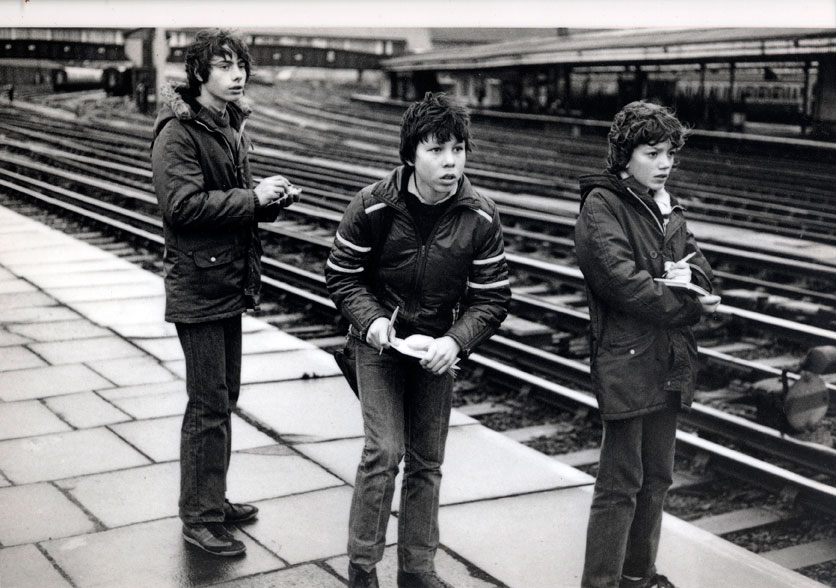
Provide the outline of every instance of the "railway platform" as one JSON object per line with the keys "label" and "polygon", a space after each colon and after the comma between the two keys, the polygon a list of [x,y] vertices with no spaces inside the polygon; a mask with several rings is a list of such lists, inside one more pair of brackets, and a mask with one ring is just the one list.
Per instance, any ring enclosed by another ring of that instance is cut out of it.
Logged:
{"label": "railway platform", "polygon": [[[174,327],[164,322],[162,278],[114,255],[0,207],[0,510],[0,584],[3,588],[174,587],[191,586],[337,588],[345,585],[347,524],[354,472],[363,445],[360,407],[329,354],[252,317],[245,318],[242,398],[235,413],[229,499],[256,503],[261,509],[258,519],[234,532],[248,545],[246,557],[212,558],[183,541],[177,516],[179,427],[185,401],[184,367]],[[436,560],[439,573],[457,588],[567,588],[579,586],[592,477],[488,429],[454,409],[444,471],[441,511],[442,548]],[[666,514],[658,566],[679,588],[813,588],[817,583]],[[387,554],[379,568],[382,586],[395,586],[396,502],[390,519]]]}

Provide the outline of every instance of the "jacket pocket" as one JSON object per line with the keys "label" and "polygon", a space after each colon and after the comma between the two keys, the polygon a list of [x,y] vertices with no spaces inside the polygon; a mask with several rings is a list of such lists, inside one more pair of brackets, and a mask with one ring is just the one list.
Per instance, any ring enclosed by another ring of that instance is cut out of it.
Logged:
{"label": "jacket pocket", "polygon": [[593,362],[593,379],[602,414],[607,415],[628,414],[665,403],[665,393],[662,386],[668,367],[668,350],[667,338],[654,331],[649,331],[627,340],[621,340],[614,344],[599,346]]}
{"label": "jacket pocket", "polygon": [[200,268],[210,268],[220,266],[232,262],[236,256],[236,247],[224,246],[225,247],[214,248],[197,251],[194,251],[192,255],[196,266]]}

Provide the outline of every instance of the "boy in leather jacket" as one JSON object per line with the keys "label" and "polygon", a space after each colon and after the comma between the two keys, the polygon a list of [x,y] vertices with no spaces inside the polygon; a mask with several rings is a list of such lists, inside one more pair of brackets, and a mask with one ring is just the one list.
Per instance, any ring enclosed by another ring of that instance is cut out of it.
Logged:
{"label": "boy in leather jacket", "polygon": [[475,191],[463,171],[470,145],[469,114],[442,94],[427,93],[424,99],[411,105],[402,118],[400,155],[403,163],[384,179],[361,190],[346,209],[325,268],[326,280],[332,300],[350,323],[345,355],[355,363],[365,431],[365,445],[357,472],[349,525],[349,587],[378,587],[375,567],[383,555],[386,531],[400,460],[405,460],[398,524],[398,588],[442,588],[448,585],[434,572],[434,557],[439,544],[438,513],[442,463],[451,409],[453,365],[494,332],[505,318],[510,300],[510,287],[498,212],[493,202]]}
{"label": "boy in leather jacket", "polygon": [[185,540],[210,553],[223,556],[244,554],[245,544],[232,536],[224,525],[254,519],[258,509],[252,505],[231,503],[225,498],[227,473],[231,452],[231,412],[239,396],[242,353],[241,314],[259,305],[261,253],[257,222],[275,220],[280,209],[298,199],[298,191],[282,175],[265,178],[253,190],[248,158],[249,140],[243,129],[250,109],[243,95],[251,65],[248,49],[241,39],[223,30],[200,31],[184,54],[188,85],[169,89],[155,121],[152,148],[153,181],[163,219],[166,304],[165,319],[175,324],[185,358],[188,401],[181,431],[181,476],[179,510]]}
{"label": "boy in leather jacket", "polygon": [[[664,497],[672,481],[677,410],[690,406],[696,382],[697,348],[691,328],[705,313],[712,313],[720,301],[717,295],[696,296],[676,285],[696,284],[711,293],[712,271],[686,224],[683,209],[664,188],[688,132],[668,108],[645,102],[632,102],[616,115],[609,133],[608,171],[581,177],[581,212],[575,228],[576,254],[586,282],[591,322],[591,372],[604,429],[599,465],[587,532],[582,588],[673,588],[671,581],[656,572],[655,563],[661,528]],[[674,281],[673,287],[657,281],[662,278]]]}

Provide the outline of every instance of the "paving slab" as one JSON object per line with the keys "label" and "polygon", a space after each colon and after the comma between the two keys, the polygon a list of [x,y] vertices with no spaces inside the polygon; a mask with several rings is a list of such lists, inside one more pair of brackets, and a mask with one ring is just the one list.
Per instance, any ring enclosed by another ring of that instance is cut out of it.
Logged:
{"label": "paving slab", "polygon": [[37,290],[33,292],[22,292],[6,293],[0,294],[0,308],[9,309],[18,308],[41,307],[46,307],[55,305],[56,303],[54,298]]}
{"label": "paving slab", "polygon": [[77,320],[82,317],[72,310],[68,308],[60,306],[49,306],[46,307],[4,308],[0,307],[0,323],[10,324],[19,323],[47,323],[59,321]]}
{"label": "paving slab", "polygon": [[165,302],[165,296],[154,296],[149,298],[85,302],[78,302],[73,304],[73,308],[93,322],[102,326],[111,327],[118,325],[149,323],[153,324],[162,321],[164,316]]}
{"label": "paving slab", "polygon": [[[442,548],[438,550],[434,561],[436,570],[440,577],[457,588],[491,588],[502,585],[485,574],[474,574],[465,563],[445,551],[445,546],[442,544]],[[397,570],[398,566],[395,546],[385,548],[383,560],[376,566],[381,587],[396,587]],[[327,564],[339,575],[347,581],[348,556],[342,556],[327,560]]]}
{"label": "paving slab", "polygon": [[666,514],[663,520],[663,527],[657,566],[676,585],[697,587],[732,586],[736,588],[790,587],[795,588],[823,588],[821,584],[759,556],[755,556],[746,550],[707,531],[699,529],[680,519]]}
{"label": "paving slab", "polygon": [[32,344],[28,347],[52,365],[86,363],[102,360],[143,356],[143,351],[118,336],[112,336],[89,338],[77,340],[45,342]]}
{"label": "paving slab", "polygon": [[184,357],[181,345],[179,339],[175,336],[171,337],[159,338],[130,338],[132,343],[162,362],[184,361]]}
{"label": "paving slab", "polygon": [[36,546],[30,544],[14,547],[7,547],[0,550],[0,577],[5,585],[15,588],[73,588],[71,584],[58,572],[52,564],[39,550]]}
{"label": "paving slab", "polygon": [[[238,406],[248,417],[279,433],[284,441],[291,443],[308,443],[352,437],[362,437],[364,433],[360,405],[344,378],[340,376],[311,379],[280,384],[256,384],[243,386]],[[477,421],[454,410],[451,419],[451,426],[477,423]]]}
{"label": "paving slab", "polygon": [[33,483],[144,465],[149,461],[110,431],[101,428],[10,440],[0,442],[0,469],[7,478],[15,484]]}
{"label": "paving slab", "polygon": [[28,293],[37,292],[38,290],[35,286],[25,280],[16,278],[6,271],[5,274],[15,279],[4,279],[0,278],[0,294],[4,295],[14,293]]}
{"label": "paving slab", "polygon": [[12,332],[4,327],[0,326],[0,347],[10,347],[24,345],[33,342],[33,340],[27,337]]}
{"label": "paving slab", "polygon": [[343,485],[343,481],[319,465],[307,459],[283,445],[279,444],[240,451],[234,454],[231,460],[227,483],[229,499],[236,502],[257,501]]}
{"label": "paving slab", "polygon": [[147,284],[156,287],[156,295],[164,295],[163,283],[161,278],[130,264],[121,269],[113,269],[101,271],[77,271],[70,273],[54,273],[35,275],[27,278],[42,288],[57,296],[70,289],[96,287],[104,289],[111,286],[120,285],[138,286]]}
{"label": "paving slab", "polygon": [[69,492],[73,497],[80,504],[107,528],[113,528],[143,522],[177,516],[180,474],[179,462],[168,462],[116,471],[70,478],[56,482],[59,487]]}
{"label": "paving slab", "polygon": [[60,321],[45,323],[17,324],[7,326],[9,331],[39,342],[75,340],[99,337],[110,335],[111,331],[98,326],[84,319],[79,318],[78,320]]}
{"label": "paving slab", "polygon": [[185,395],[186,385],[185,381],[176,379],[167,382],[143,384],[109,388],[98,391],[98,394],[104,398],[115,403],[116,400],[125,400],[147,396],[154,396],[162,394],[181,392]]}
{"label": "paving slab", "polygon": [[116,386],[132,386],[144,384],[163,383],[174,380],[176,376],[152,358],[139,356],[130,358],[95,361],[88,362],[89,367],[106,378]]}
{"label": "paving slab", "polygon": [[[241,529],[291,565],[345,554],[348,535],[348,523],[352,492],[351,487],[343,486],[265,501],[258,503],[260,509],[258,520]],[[393,544],[397,538],[397,522],[391,515],[386,536],[386,544]]]}
{"label": "paving slab", "polygon": [[[180,416],[155,419],[116,424],[110,427],[113,431],[155,462],[163,462],[179,459],[180,433],[182,420]],[[275,444],[274,440],[233,414],[232,419],[232,449],[234,451]]]}
{"label": "paving slab", "polygon": [[274,327],[273,328],[246,333],[242,336],[242,342],[243,352],[245,355],[266,353],[270,352],[300,350],[316,350],[319,348],[311,343],[304,341]]}
{"label": "paving slab", "polygon": [[84,302],[118,300],[137,298],[144,298],[161,295],[164,286],[155,282],[144,281],[124,284],[53,288],[49,291],[53,297],[63,303],[70,304]]}
{"label": "paving slab", "polygon": [[[441,504],[449,504],[582,485],[591,484],[595,481],[591,476],[567,466],[480,425],[451,427],[448,435],[441,493]],[[348,483],[353,484],[363,445],[363,438],[297,445],[296,449],[320,463]],[[393,500],[393,510],[397,510],[402,476],[402,471],[396,479],[396,491]]]}
{"label": "paving slab", "polygon": [[[267,329],[254,332],[244,333],[242,339],[243,354],[246,356],[271,352],[309,349],[314,350],[318,348],[313,345],[276,329]],[[131,338],[131,342],[161,361],[170,362],[176,361],[183,362],[183,352],[179,339],[175,336],[162,338]]]}
{"label": "paving slab", "polygon": [[37,400],[31,400],[7,403],[0,403],[0,440],[41,435],[46,434],[70,431],[71,427]]}
{"label": "paving slab", "polygon": [[[439,516],[442,543],[475,565],[511,588],[577,588],[580,584],[584,551],[584,540],[591,495],[578,488],[566,489],[442,507]],[[501,536],[508,540],[497,540]]]}
{"label": "paving slab", "polygon": [[9,372],[0,372],[0,400],[8,402],[19,400],[32,399],[113,387],[113,382],[108,381],[85,365],[62,365],[41,367]]}
{"label": "paving slab", "polygon": [[280,434],[283,440],[290,443],[300,443],[363,436],[363,426],[359,403],[344,378],[340,376],[288,382],[281,385],[263,384],[244,386],[237,405],[246,415]]}
{"label": "paving slab", "polygon": [[57,263],[51,262],[19,267],[17,271],[21,275],[25,275],[29,280],[39,276],[67,274],[73,274],[83,272],[116,271],[132,269],[136,271],[137,267],[129,262],[112,255],[86,260],[77,260],[72,263]]}
{"label": "paving slab", "polygon": [[213,585],[216,588],[345,588],[345,584],[331,573],[316,565],[308,564],[274,572]]}
{"label": "paving slab", "polygon": [[[128,322],[111,325],[110,328],[119,335],[132,340],[139,339],[150,339],[172,337],[177,337],[177,333],[175,325],[164,321],[163,315],[160,315],[157,321],[147,322],[147,317],[138,317],[136,322]],[[249,315],[242,315],[242,334],[274,329],[276,328]]]}
{"label": "paving slab", "polygon": [[69,239],[65,242],[58,241],[51,246],[29,249],[0,252],[0,263],[15,273],[25,271],[28,278],[31,274],[26,270],[30,266],[40,264],[49,264],[60,263],[71,264],[75,262],[101,260],[107,259],[110,254],[79,242]]}
{"label": "paving slab", "polygon": [[[161,391],[170,387],[173,391],[120,398],[114,398],[109,401],[124,412],[139,420],[178,415],[184,414],[188,399],[184,381],[176,380],[168,383],[151,385],[160,387]],[[104,391],[99,394],[104,395]]]}
{"label": "paving slab", "polygon": [[0,511],[3,515],[0,519],[0,542],[4,547],[93,532],[97,530],[95,525],[78,506],[72,503],[60,490],[49,484],[40,483],[0,488]]}
{"label": "paving slab", "polygon": [[42,546],[48,554],[65,572],[77,588],[109,587],[114,588],[181,588],[185,586],[204,586],[224,581],[277,570],[285,566],[281,560],[240,532],[234,534],[248,546],[246,556],[221,558],[207,554],[183,540],[181,532],[182,525],[179,519],[171,518],[66,539],[44,542]]}
{"label": "paving slab", "polygon": [[[248,355],[243,359],[241,379],[242,384],[248,384],[266,382],[274,382],[332,376],[341,374],[332,355],[318,349],[294,351]],[[166,367],[185,380],[185,361],[174,361],[163,363]]]}
{"label": "paving slab", "polygon": [[92,428],[131,420],[131,416],[115,407],[91,391],[76,394],[64,395],[45,399],[45,403],[50,410],[77,429]]}
{"label": "paving slab", "polygon": [[[61,233],[41,230],[38,228],[27,228],[14,231],[13,237],[0,240],[0,252],[6,253],[11,252],[34,250],[42,248],[53,248],[57,245],[66,245],[67,237]],[[2,231],[5,235],[7,231]]]}
{"label": "paving slab", "polygon": [[2,352],[3,359],[0,365],[0,372],[4,372],[23,369],[40,367],[48,365],[47,362],[27,348],[22,346],[5,347]]}

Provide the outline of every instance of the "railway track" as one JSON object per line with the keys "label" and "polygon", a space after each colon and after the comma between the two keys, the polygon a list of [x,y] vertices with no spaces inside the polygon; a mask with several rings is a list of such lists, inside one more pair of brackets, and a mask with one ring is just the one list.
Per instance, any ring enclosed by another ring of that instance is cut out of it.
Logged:
{"label": "railway track", "polygon": [[[730,470],[738,477],[743,471],[751,482],[784,496],[794,496],[792,503],[831,515],[835,512],[832,481],[826,478],[834,471],[832,449],[789,439],[766,427],[755,427],[745,419],[726,415],[709,407],[696,406],[694,419],[684,421],[687,427],[700,434],[682,430],[678,442],[683,453],[693,461],[714,464],[718,471]],[[22,166],[39,174],[55,173],[50,181],[35,183],[26,175],[3,169],[0,184],[4,193],[41,200],[52,207],[60,207],[129,235],[130,243],[147,242],[144,247],[153,249],[160,243],[159,222],[150,210],[155,204],[149,192],[118,181],[122,176],[135,176],[135,181],[142,183],[143,167],[138,161],[100,165],[93,181],[78,171],[52,169],[44,160],[56,154],[40,149],[41,160],[22,164],[21,156],[2,153],[6,163]],[[594,401],[581,384],[589,379],[583,362],[560,357],[523,343],[498,336],[490,345],[499,347],[497,355],[479,354],[470,360],[469,372],[499,383],[510,381],[513,389],[523,388],[542,401],[568,408],[572,414],[595,414]],[[309,262],[295,263],[267,258],[265,283],[282,301],[294,297],[307,312],[316,307],[315,314],[326,324],[312,334],[327,346],[339,340],[336,320],[322,289],[321,272],[299,270],[313,265]],[[266,239],[281,239],[282,247],[307,255],[319,255],[330,242],[336,216],[328,210],[299,206],[294,214],[302,218],[305,225],[279,224],[264,227]],[[813,474],[807,477],[750,455],[746,456],[714,442],[711,438],[732,440],[732,444],[745,445],[764,455],[777,456],[802,470],[811,470]],[[585,324],[582,310],[554,304],[566,315],[564,326],[573,323],[580,332]],[[515,295],[515,304],[522,306],[528,303],[541,314],[548,301],[528,294]],[[62,183],[85,185],[85,192],[97,192],[96,197],[74,198],[72,189],[61,187]],[[700,349],[713,363],[736,362],[735,358]],[[750,362],[744,368],[774,375],[776,369]],[[558,279],[543,268],[546,264],[540,262],[532,272],[551,280]],[[108,191],[118,201],[129,203],[130,208],[105,202]],[[551,366],[546,373],[538,374],[531,369],[531,364]],[[681,482],[679,488],[695,488],[706,483],[703,479],[699,484]],[[511,434],[522,440],[533,433],[517,430]],[[502,364],[496,357],[514,358],[515,365]],[[480,416],[489,416],[498,412],[483,408]],[[73,155],[76,161],[95,168],[94,161],[80,161]],[[572,276],[571,268],[561,267],[563,273]],[[747,529],[738,522],[735,533]],[[105,162],[105,149],[98,158]],[[9,144],[14,150],[21,147]]]}

